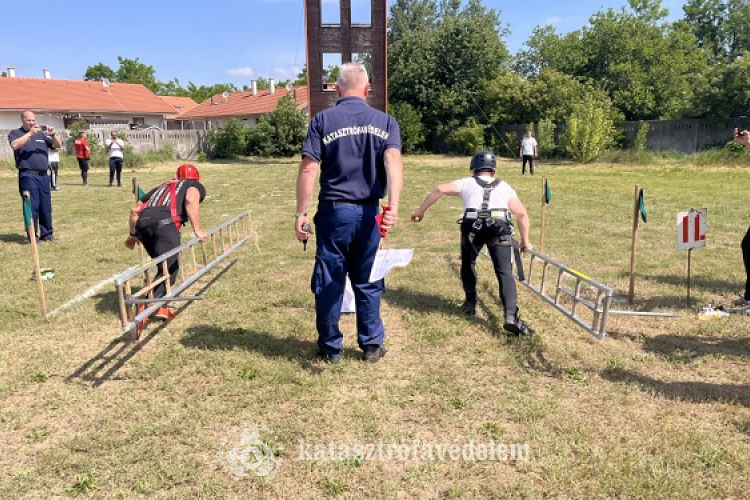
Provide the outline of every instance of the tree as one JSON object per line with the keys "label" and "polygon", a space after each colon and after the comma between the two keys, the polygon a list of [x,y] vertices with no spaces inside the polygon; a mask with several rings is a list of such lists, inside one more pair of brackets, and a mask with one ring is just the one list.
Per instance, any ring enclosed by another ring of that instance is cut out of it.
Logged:
{"label": "tree", "polygon": [[397,102],[390,106],[389,111],[398,122],[401,134],[402,144],[402,152],[407,153],[413,153],[423,148],[425,136],[424,128],[421,121],[421,117],[414,107],[407,103],[401,102]]}
{"label": "tree", "polygon": [[213,96],[223,94],[223,92],[233,92],[238,90],[232,83],[224,84],[215,84],[211,86],[197,86],[190,81],[186,90],[188,96],[192,98],[196,103],[201,103],[207,100]]}
{"label": "tree", "polygon": [[297,108],[296,102],[290,94],[279,100],[276,108],[271,112],[261,118],[256,126],[247,130],[247,155],[264,156],[291,157],[300,153],[300,148],[306,134],[307,122],[305,114]]}
{"label": "tree", "polygon": [[115,71],[108,66],[102,63],[99,63],[94,66],[88,67],[84,75],[83,79],[87,81],[101,81],[105,78],[111,81],[116,81],[116,75]]}
{"label": "tree", "polygon": [[432,149],[446,141],[451,133],[477,112],[477,96],[487,79],[492,79],[503,70],[510,56],[501,38],[505,31],[495,10],[486,8],[477,0],[469,0],[462,9],[460,0],[444,0],[439,7],[433,2],[422,0],[399,0],[392,10],[391,31],[389,35],[389,87],[391,103],[409,103],[422,118],[428,141]]}

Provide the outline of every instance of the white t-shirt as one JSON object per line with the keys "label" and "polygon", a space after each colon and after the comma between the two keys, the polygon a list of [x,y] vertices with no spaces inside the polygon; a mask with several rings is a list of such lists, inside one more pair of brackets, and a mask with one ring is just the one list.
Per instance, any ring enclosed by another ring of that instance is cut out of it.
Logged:
{"label": "white t-shirt", "polygon": [[109,149],[109,158],[123,158],[124,156],[123,152],[124,148],[124,142],[120,139],[114,139],[116,140],[107,139],[105,144],[108,148],[111,143],[113,145]]}
{"label": "white t-shirt", "polygon": [[532,137],[524,137],[522,141],[522,155],[529,155],[534,156],[534,148],[538,146],[537,141]]}
{"label": "white t-shirt", "polygon": [[[465,208],[468,209],[480,209],[482,205],[484,190],[476,181],[474,177],[468,177],[452,182],[457,186]],[[489,206],[490,209],[508,209],[508,202],[513,198],[517,197],[515,190],[508,184],[502,180],[491,192]],[[494,177],[481,175],[481,179],[487,182],[494,182]]]}
{"label": "white t-shirt", "polygon": [[60,160],[59,155],[59,151],[48,150],[48,163],[57,162],[59,163]]}

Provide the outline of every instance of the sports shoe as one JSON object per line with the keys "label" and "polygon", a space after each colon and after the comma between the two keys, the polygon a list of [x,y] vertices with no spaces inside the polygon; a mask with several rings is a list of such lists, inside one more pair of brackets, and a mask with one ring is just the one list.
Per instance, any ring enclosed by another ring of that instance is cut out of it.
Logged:
{"label": "sports shoe", "polygon": [[321,352],[317,352],[314,357],[314,360],[322,362],[328,364],[339,364],[340,360],[340,354],[326,354]]}
{"label": "sports shoe", "polygon": [[169,308],[165,307],[160,307],[156,312],[154,315],[155,318],[162,320],[170,320],[175,318],[176,317],[175,313],[170,310]]}
{"label": "sports shoe", "polygon": [[506,322],[503,326],[504,330],[517,336],[531,336],[535,333],[533,329],[523,320],[516,316],[513,322]]}
{"label": "sports shoe", "polygon": [[387,354],[387,349],[383,346],[370,346],[365,349],[362,358],[362,360],[369,363],[376,363],[383,357]]}
{"label": "sports shoe", "polygon": [[740,297],[736,299],[733,301],[733,305],[740,306],[745,306],[750,305],[750,300],[745,299],[744,296],[740,296]]}
{"label": "sports shoe", "polygon": [[461,309],[464,313],[465,314],[469,316],[474,316],[476,313],[476,301],[467,300],[461,305]]}

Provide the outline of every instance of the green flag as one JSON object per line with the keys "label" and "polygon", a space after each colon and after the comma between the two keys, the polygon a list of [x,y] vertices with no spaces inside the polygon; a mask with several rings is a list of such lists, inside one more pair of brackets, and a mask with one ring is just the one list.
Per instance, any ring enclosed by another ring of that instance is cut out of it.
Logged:
{"label": "green flag", "polygon": [[548,182],[545,178],[545,204],[549,204],[552,196],[550,186],[549,188]]}
{"label": "green flag", "polygon": [[647,215],[645,207],[644,200],[643,189],[640,189],[639,194],[638,201],[638,205],[640,216],[643,222],[646,223],[647,221]]}
{"label": "green flag", "polygon": [[[138,185],[138,199],[140,200],[145,194],[145,193]],[[136,184],[135,177],[132,181],[132,193],[135,194],[136,192]]]}
{"label": "green flag", "polygon": [[33,218],[31,204],[29,197],[24,195],[23,198],[23,214],[26,231],[32,226],[33,222]]}

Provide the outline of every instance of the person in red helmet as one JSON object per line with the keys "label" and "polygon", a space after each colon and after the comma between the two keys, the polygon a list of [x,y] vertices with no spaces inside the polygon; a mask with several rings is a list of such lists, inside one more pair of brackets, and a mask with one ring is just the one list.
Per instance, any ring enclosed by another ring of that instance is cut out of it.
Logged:
{"label": "person in red helmet", "polygon": [[[200,203],[205,199],[206,193],[205,187],[200,182],[200,174],[193,164],[184,164],[177,167],[176,178],[162,184],[143,195],[137,205],[131,209],[129,225],[129,235],[124,244],[132,250],[139,241],[143,245],[150,257],[155,258],[172,250],[180,245],[180,228],[189,221],[197,238],[204,242],[208,235],[200,228]],[[179,261],[176,255],[167,261],[171,284],[175,283],[179,266]],[[160,319],[172,319],[175,315],[169,308],[161,307],[154,316]],[[166,283],[162,283],[154,288],[154,298],[163,297],[166,292]],[[154,280],[158,280],[163,275],[160,265]]]}

